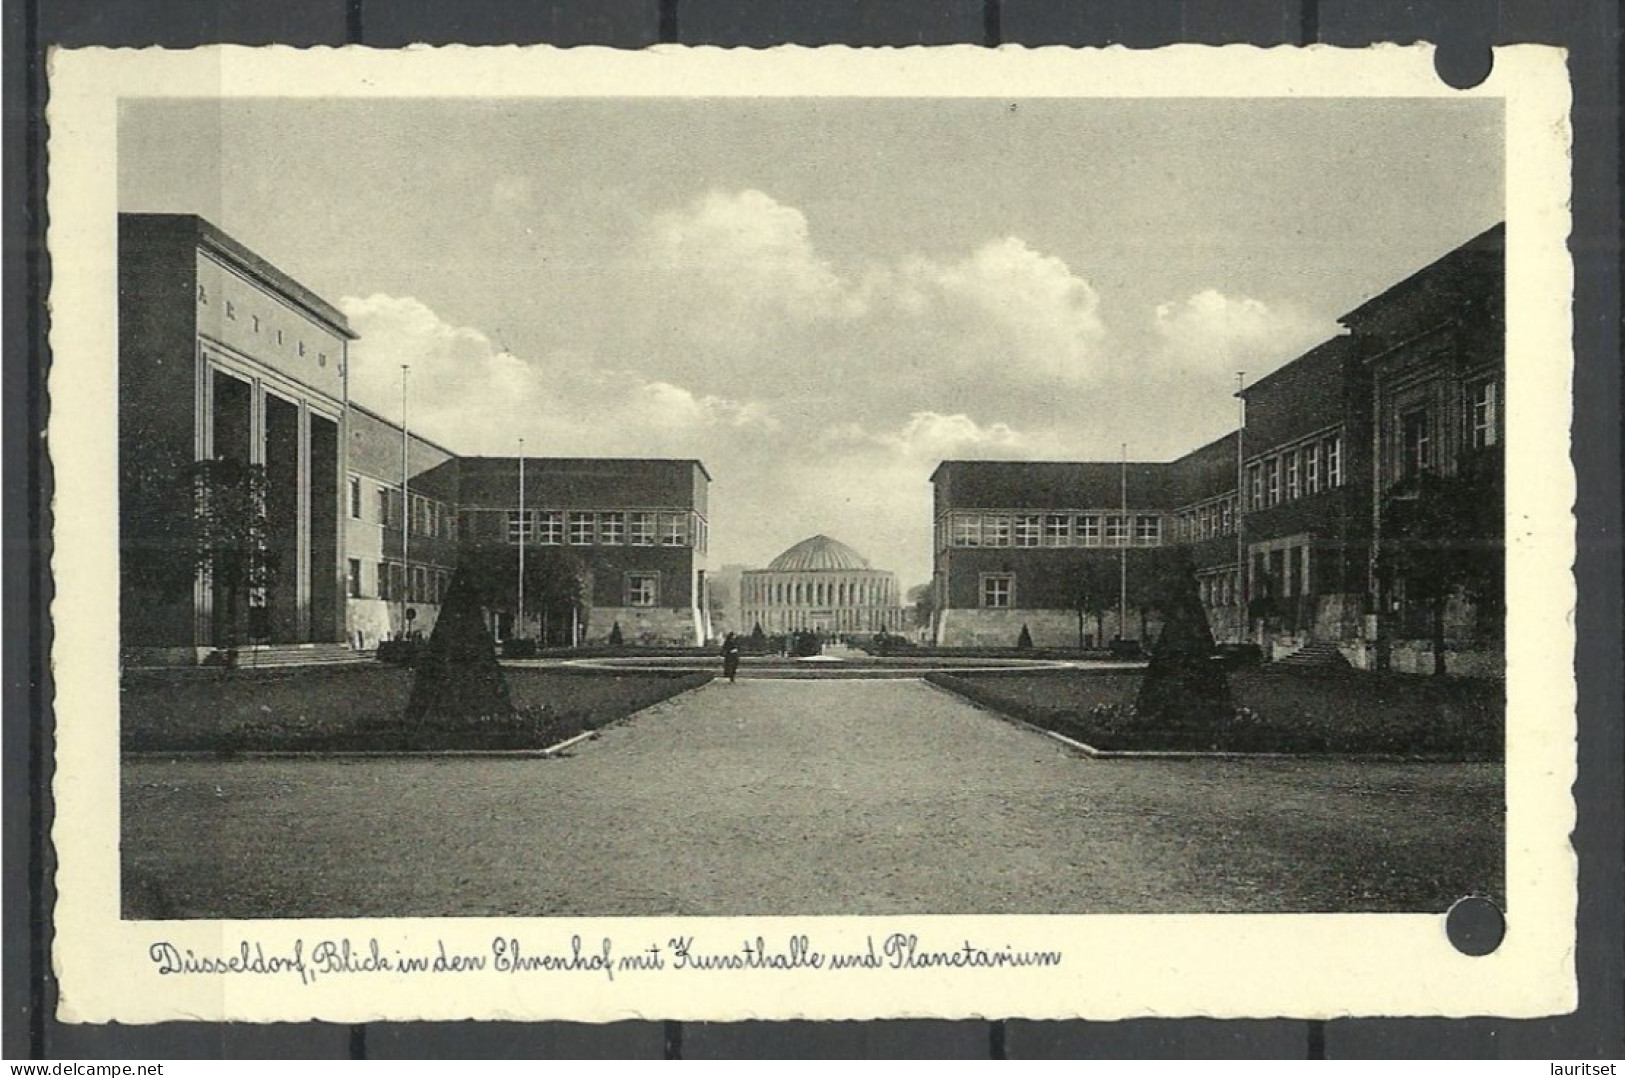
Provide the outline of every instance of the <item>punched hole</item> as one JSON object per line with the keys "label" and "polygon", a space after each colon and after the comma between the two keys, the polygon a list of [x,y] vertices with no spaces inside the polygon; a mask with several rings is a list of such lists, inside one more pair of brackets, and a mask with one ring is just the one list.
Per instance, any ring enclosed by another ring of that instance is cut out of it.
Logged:
{"label": "punched hole", "polygon": [[1483,82],[1490,74],[1493,68],[1493,53],[1488,44],[1482,41],[1456,41],[1444,40],[1437,45],[1434,58],[1436,72],[1442,81],[1453,88],[1463,90],[1474,88]]}
{"label": "punched hole", "polygon": [[1494,902],[1479,896],[1470,896],[1460,899],[1451,906],[1446,916],[1446,931],[1451,944],[1463,954],[1475,957],[1485,956],[1495,951],[1504,939],[1506,928],[1504,914]]}

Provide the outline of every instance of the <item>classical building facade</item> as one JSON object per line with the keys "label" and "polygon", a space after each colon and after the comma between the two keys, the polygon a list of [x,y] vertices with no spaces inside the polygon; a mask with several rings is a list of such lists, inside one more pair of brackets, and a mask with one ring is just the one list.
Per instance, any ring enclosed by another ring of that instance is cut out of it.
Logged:
{"label": "classical building facade", "polygon": [[[1155,608],[1142,608],[1145,552],[1168,544],[1185,548],[1216,640],[1259,643],[1276,656],[1316,643],[1334,647],[1355,666],[1421,669],[1442,646],[1452,672],[1496,673],[1502,648],[1498,587],[1504,414],[1504,235],[1498,225],[1343,317],[1348,335],[1332,338],[1241,391],[1245,420],[1230,434],[1168,463],[942,461],[932,477],[935,492],[934,635],[943,646],[1013,645],[1024,627],[1038,646],[1099,646],[1118,637],[1151,640],[1158,627]],[[1456,542],[1480,569],[1466,574],[1444,606],[1443,641],[1420,642],[1434,604],[1417,599],[1428,582],[1413,577],[1425,560],[1390,557],[1414,574],[1381,570],[1395,539],[1382,533],[1395,501],[1437,498],[1443,488],[1422,478],[1477,485],[1452,497],[1480,511],[1473,521],[1434,523],[1436,534],[1407,540],[1431,549]]]}
{"label": "classical building facade", "polygon": [[[120,215],[118,268],[121,639],[168,658],[184,659],[203,650],[254,640],[282,643],[342,642],[346,633],[342,520],[345,447],[347,343],[355,337],[341,312],[211,224],[193,215]],[[245,589],[225,586],[226,571],[200,572],[192,539],[202,497],[222,505],[227,492],[204,493],[211,478],[234,469],[259,471],[264,515],[263,563],[272,569]],[[220,462],[213,472],[198,462]]]}
{"label": "classical building facade", "polygon": [[[494,631],[568,642],[605,639],[618,623],[626,642],[701,643],[711,635],[705,595],[708,474],[698,460],[548,459],[525,460],[522,495],[519,459],[463,457],[348,399],[347,350],[355,335],[339,310],[211,224],[193,215],[120,214],[118,268],[121,645],[133,662],[198,662],[214,651],[252,645],[329,645],[370,650],[383,640],[431,632],[450,576],[465,557],[500,558],[494,547],[544,563],[561,550],[582,573],[580,600],[567,611],[550,608],[546,588],[525,605],[516,573],[512,598],[494,588],[490,609]],[[260,488],[252,496],[264,520],[255,575],[245,587],[225,589],[218,574],[198,564],[199,483],[225,473],[252,476]]]}
{"label": "classical building facade", "polygon": [[846,544],[821,534],[802,540],[771,561],[766,569],[745,571],[740,583],[741,631],[750,633],[758,625],[768,634],[808,630],[830,635],[899,632],[906,626],[896,576],[891,572],[872,568],[867,560]]}

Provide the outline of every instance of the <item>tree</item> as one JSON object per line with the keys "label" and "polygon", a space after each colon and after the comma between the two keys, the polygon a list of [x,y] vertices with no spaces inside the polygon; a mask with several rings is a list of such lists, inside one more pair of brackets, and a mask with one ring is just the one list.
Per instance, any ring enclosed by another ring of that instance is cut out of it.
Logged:
{"label": "tree", "polygon": [[185,471],[192,493],[190,548],[194,569],[209,581],[216,603],[224,603],[223,642],[228,650],[238,646],[240,608],[263,596],[276,573],[278,560],[269,548],[270,528],[266,512],[266,476],[263,466],[230,459],[196,461]]}
{"label": "tree", "polygon": [[1104,618],[1107,612],[1117,608],[1119,584],[1119,573],[1116,558],[1098,554],[1084,556],[1074,583],[1074,606],[1079,618],[1079,647],[1083,645],[1083,625],[1085,617],[1092,616],[1096,619],[1095,647],[1104,647]]}
{"label": "tree", "polygon": [[[585,565],[573,551],[556,546],[527,546],[525,551],[524,608],[526,615],[538,618],[545,641],[552,619],[562,612],[572,619],[586,598],[588,574]],[[514,544],[486,544],[474,545],[466,551],[462,561],[481,606],[517,617],[519,596],[518,589],[519,549]],[[564,633],[564,640],[569,643],[569,633]],[[522,627],[516,626],[516,633],[522,633]]]}
{"label": "tree", "polygon": [[429,641],[416,661],[413,686],[405,717],[412,722],[442,719],[490,720],[515,714],[505,679],[497,660],[493,640],[487,628],[475,575],[464,566],[453,575]]}
{"label": "tree", "polygon": [[749,636],[749,645],[752,650],[758,652],[766,650],[768,641],[760,621],[756,621]]}
{"label": "tree", "polygon": [[913,624],[916,628],[928,629],[933,625],[936,606],[934,584],[924,583],[910,588],[906,594],[906,600],[911,607]]}
{"label": "tree", "polygon": [[1404,600],[1421,604],[1428,614],[1434,675],[1446,674],[1445,615],[1450,596],[1460,593],[1492,614],[1500,614],[1504,601],[1504,548],[1502,455],[1497,446],[1464,457],[1455,475],[1417,474],[1395,485],[1382,499],[1378,559],[1379,578],[1385,597],[1403,588]]}
{"label": "tree", "polygon": [[1200,596],[1198,583],[1186,549],[1165,547],[1147,566],[1146,602],[1162,612],[1163,625],[1151,652],[1151,659],[1137,696],[1136,711],[1142,718],[1166,728],[1211,727],[1229,719],[1235,712],[1227,677],[1221,665],[1213,660],[1214,643]]}
{"label": "tree", "polygon": [[1030,650],[1033,646],[1033,642],[1028,625],[1024,622],[1021,627],[1016,646],[1019,650]]}

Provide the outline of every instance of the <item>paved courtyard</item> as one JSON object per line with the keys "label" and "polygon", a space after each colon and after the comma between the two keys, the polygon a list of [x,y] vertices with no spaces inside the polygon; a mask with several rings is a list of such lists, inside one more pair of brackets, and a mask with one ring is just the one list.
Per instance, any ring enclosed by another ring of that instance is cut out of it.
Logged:
{"label": "paved courtyard", "polygon": [[720,681],[647,710],[560,759],[431,758],[178,760],[131,757],[122,766],[125,915],[144,918],[495,915],[793,915],[931,913],[1260,912],[1442,910],[1463,893],[1503,894],[1503,768],[1488,764],[1395,764],[1346,761],[1093,761],[915,680]]}

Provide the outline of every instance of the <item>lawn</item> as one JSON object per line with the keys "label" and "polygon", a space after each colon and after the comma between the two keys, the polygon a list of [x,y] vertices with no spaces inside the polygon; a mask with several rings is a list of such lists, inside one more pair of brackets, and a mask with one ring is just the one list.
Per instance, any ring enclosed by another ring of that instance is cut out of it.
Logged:
{"label": "lawn", "polygon": [[127,672],[121,686],[121,747],[126,750],[293,751],[515,749],[539,749],[613,721],[710,680],[711,673],[566,673],[552,670],[504,668],[518,717],[473,723],[406,723],[402,717],[411,691],[412,671],[383,665],[284,671],[204,670]]}
{"label": "lawn", "polygon": [[1106,750],[1194,750],[1386,755],[1471,760],[1500,760],[1504,752],[1504,686],[1498,681],[1345,671],[1297,671],[1264,666],[1231,671],[1229,681],[1236,714],[1219,723],[1173,729],[1151,727],[1131,712],[1142,676],[1137,672],[1047,672],[956,675],[933,673],[927,679],[987,707]]}

